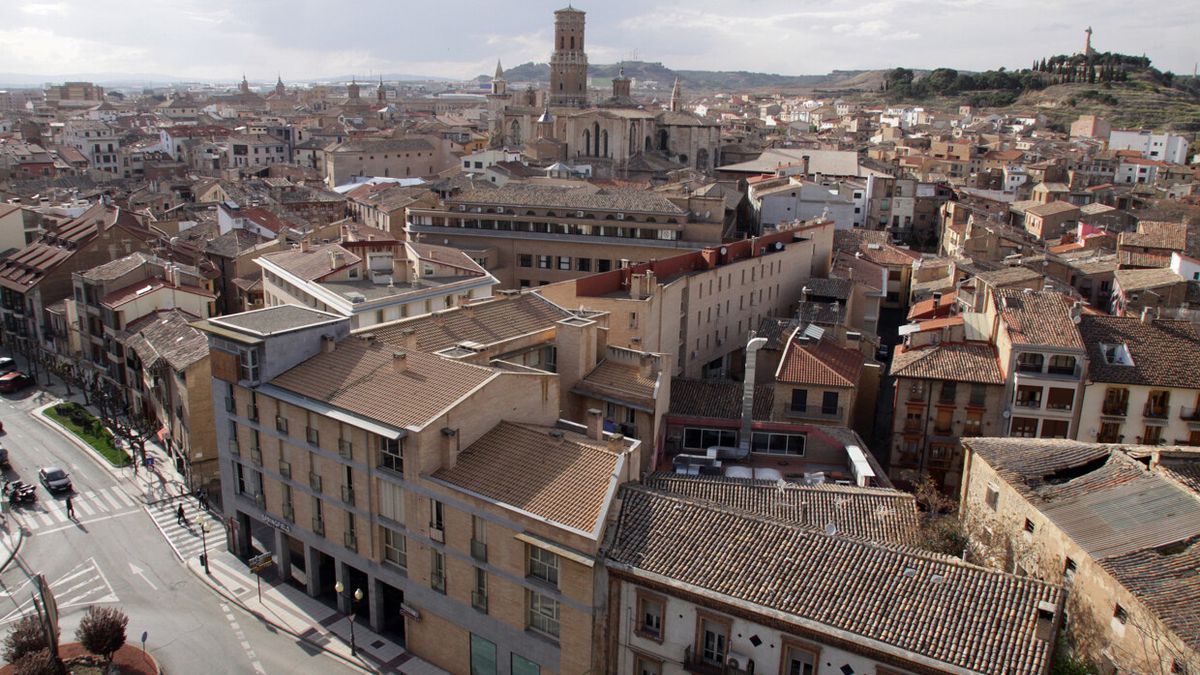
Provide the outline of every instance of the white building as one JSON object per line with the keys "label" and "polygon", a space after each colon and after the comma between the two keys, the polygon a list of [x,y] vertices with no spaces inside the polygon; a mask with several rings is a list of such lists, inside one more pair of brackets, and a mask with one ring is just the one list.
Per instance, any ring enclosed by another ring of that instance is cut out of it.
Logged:
{"label": "white building", "polygon": [[488,168],[500,162],[521,162],[521,153],[500,149],[498,150],[484,150],[462,157],[462,169],[463,173],[482,174]]}
{"label": "white building", "polygon": [[763,226],[776,226],[782,223],[823,218],[834,220],[836,229],[851,229],[856,221],[854,200],[843,196],[833,189],[795,177],[773,179],[750,186],[749,199],[758,223]]}
{"label": "white building", "polygon": [[84,119],[72,119],[65,122],[63,143],[78,150],[89,160],[91,168],[112,173],[120,173],[120,141],[113,128],[102,122]]}
{"label": "white building", "polygon": [[1170,269],[1185,279],[1191,281],[1200,281],[1200,259],[1193,258],[1178,252],[1173,252],[1171,255]]}
{"label": "white building", "polygon": [[1112,130],[1110,133],[1108,146],[1110,150],[1134,150],[1140,152],[1144,158],[1169,162],[1175,164],[1186,164],[1189,142],[1187,137],[1165,133],[1160,134],[1149,131]]}

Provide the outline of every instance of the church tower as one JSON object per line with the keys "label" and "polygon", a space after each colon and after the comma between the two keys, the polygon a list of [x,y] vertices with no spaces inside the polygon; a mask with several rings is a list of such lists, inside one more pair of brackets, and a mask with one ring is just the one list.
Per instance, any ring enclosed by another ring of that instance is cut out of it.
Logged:
{"label": "church tower", "polygon": [[683,104],[681,84],[677,76],[674,83],[671,95],[670,104],[670,110],[674,112],[683,112]]}
{"label": "church tower", "polygon": [[240,84],[240,89],[241,93],[246,94],[250,93],[250,88],[246,77],[243,73],[243,79]]}
{"label": "church tower", "polygon": [[491,94],[493,95],[502,96],[507,94],[507,83],[504,77],[500,60],[498,59],[494,76],[491,85]]}
{"label": "church tower", "polygon": [[491,92],[486,96],[489,118],[491,122],[491,145],[496,148],[504,144],[504,113],[509,108],[512,101],[512,94],[507,92],[507,83],[503,75],[503,69],[498,59],[495,73],[491,85]]}
{"label": "church tower", "polygon": [[386,92],[383,81],[382,76],[380,77],[379,85],[377,89],[377,102],[381,104],[386,104],[387,100]]}
{"label": "church tower", "polygon": [[631,80],[625,76],[623,66],[618,71],[618,76],[612,80],[612,94],[614,98],[629,98],[631,89]]}
{"label": "church tower", "polygon": [[555,12],[555,48],[550,60],[551,71],[550,80],[551,87],[549,104],[553,106],[576,107],[584,107],[587,103],[587,58],[584,47],[585,12],[569,7]]}
{"label": "church tower", "polygon": [[275,93],[277,97],[281,97],[285,95],[286,91],[280,75],[277,78],[277,82],[275,86]]}

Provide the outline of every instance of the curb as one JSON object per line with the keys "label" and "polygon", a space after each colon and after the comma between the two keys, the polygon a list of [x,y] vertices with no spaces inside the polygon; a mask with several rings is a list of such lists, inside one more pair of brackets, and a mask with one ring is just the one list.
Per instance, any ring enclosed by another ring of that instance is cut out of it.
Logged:
{"label": "curb", "polygon": [[363,663],[354,660],[337,652],[328,649],[286,626],[276,623],[261,613],[247,606],[237,597],[227,592],[220,586],[210,582],[207,576],[200,571],[195,569],[184,560],[183,565],[195,576],[199,578],[208,588],[219,596],[237,606],[243,611],[253,616],[260,621],[312,646],[328,656],[335,658],[349,666],[366,673],[381,673],[382,671],[372,667],[365,667]]}
{"label": "curb", "polygon": [[59,398],[48,404],[36,408],[29,414],[43,425],[59,433],[85,452],[91,460],[119,481],[125,480],[123,476],[118,472],[117,467],[114,467],[102,457],[98,456],[97,451],[73,433],[45,415],[44,411],[49,407],[69,401],[66,399]]}

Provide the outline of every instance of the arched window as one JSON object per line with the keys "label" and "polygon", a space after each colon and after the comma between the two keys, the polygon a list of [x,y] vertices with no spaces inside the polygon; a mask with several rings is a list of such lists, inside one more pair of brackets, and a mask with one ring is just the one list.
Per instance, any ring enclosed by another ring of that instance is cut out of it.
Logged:
{"label": "arched window", "polygon": [[565,38],[561,36],[560,37],[560,41],[559,48],[562,49],[565,47]]}
{"label": "arched window", "polygon": [[647,153],[652,150],[652,142],[650,137],[646,135],[644,142],[644,149]]}
{"label": "arched window", "polygon": [[668,150],[668,146],[669,136],[667,130],[659,130],[658,135],[658,148],[660,151],[667,152]]}
{"label": "arched window", "polygon": [[521,144],[521,130],[519,121],[515,120],[511,123],[510,130],[510,141],[515,145]]}
{"label": "arched window", "polygon": [[608,137],[608,133],[606,129],[601,132],[602,146],[602,150],[600,154],[601,157],[609,157]]}
{"label": "arched window", "polygon": [[600,128],[598,122],[595,122],[593,126],[594,130],[593,134],[594,142],[594,146],[591,155],[594,156],[601,156],[600,149]]}
{"label": "arched window", "polygon": [[584,156],[591,154],[591,132],[586,129],[583,132],[583,136]]}
{"label": "arched window", "polygon": [[637,153],[638,147],[637,143],[638,133],[636,123],[631,122],[629,132],[629,155],[631,156]]}
{"label": "arched window", "polygon": [[696,169],[703,171],[709,169],[708,160],[708,149],[702,148],[697,151]]}
{"label": "arched window", "polygon": [[575,46],[575,40],[574,36],[570,36],[570,49],[574,50]]}

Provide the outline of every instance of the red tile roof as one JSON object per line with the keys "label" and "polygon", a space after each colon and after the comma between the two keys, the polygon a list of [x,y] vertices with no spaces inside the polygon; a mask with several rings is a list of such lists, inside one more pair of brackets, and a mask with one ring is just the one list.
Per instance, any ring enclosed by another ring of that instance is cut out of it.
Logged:
{"label": "red tile roof", "polygon": [[856,387],[865,358],[860,351],[840,347],[827,340],[823,340],[805,343],[798,340],[792,340],[787,347],[778,367],[776,378],[779,382],[841,387]]}

